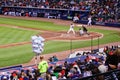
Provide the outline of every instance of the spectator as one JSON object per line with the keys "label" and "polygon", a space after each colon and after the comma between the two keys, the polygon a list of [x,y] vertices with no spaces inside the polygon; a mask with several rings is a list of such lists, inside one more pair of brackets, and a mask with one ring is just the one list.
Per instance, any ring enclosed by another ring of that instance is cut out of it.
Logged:
{"label": "spectator", "polygon": [[53,62],[57,62],[58,60],[57,56],[55,54],[53,57]]}
{"label": "spectator", "polygon": [[76,14],[73,18],[73,22],[78,23],[79,19],[77,15]]}
{"label": "spectator", "polygon": [[48,69],[48,65],[47,61],[44,60],[44,56],[40,56],[40,61],[38,67],[40,73],[42,78],[45,80],[46,80],[46,73]]}
{"label": "spectator", "polygon": [[55,54],[54,56],[49,58],[48,60],[51,62],[57,62],[58,60],[57,56]]}
{"label": "spectator", "polygon": [[99,71],[102,73],[104,73],[108,71],[108,67],[104,64],[103,64],[102,60],[101,63],[98,67]]}
{"label": "spectator", "polygon": [[89,35],[87,28],[83,25],[82,24],[82,28],[84,33],[85,34]]}
{"label": "spectator", "polygon": [[107,56],[107,61],[106,59],[108,66],[109,70],[117,69],[118,63],[120,63],[120,48],[119,48],[115,50],[112,55]]}
{"label": "spectator", "polygon": [[91,70],[90,70],[87,68],[84,69],[83,77],[92,76],[92,74]]}

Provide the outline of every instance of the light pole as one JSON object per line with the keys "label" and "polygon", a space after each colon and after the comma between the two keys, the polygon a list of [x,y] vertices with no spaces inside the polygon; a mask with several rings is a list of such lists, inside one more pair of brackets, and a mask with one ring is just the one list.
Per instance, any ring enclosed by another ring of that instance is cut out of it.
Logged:
{"label": "light pole", "polygon": [[98,37],[98,53],[99,51],[99,35]]}
{"label": "light pole", "polygon": [[72,38],[70,41],[70,54],[72,54]]}
{"label": "light pole", "polygon": [[91,54],[93,51],[93,37],[91,35]]}

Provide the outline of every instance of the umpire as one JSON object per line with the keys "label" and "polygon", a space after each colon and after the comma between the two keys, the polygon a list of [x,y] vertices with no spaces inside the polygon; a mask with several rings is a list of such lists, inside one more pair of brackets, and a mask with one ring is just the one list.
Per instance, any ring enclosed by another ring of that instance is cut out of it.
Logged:
{"label": "umpire", "polygon": [[89,35],[87,28],[83,25],[82,26],[82,27],[84,34],[88,34]]}

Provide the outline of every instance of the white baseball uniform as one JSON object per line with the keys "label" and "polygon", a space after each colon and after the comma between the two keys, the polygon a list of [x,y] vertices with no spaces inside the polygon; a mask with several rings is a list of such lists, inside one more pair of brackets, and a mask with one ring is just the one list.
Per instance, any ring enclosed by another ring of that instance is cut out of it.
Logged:
{"label": "white baseball uniform", "polygon": [[74,28],[74,24],[71,24],[69,29],[67,33],[70,33],[72,31],[74,35],[75,33]]}
{"label": "white baseball uniform", "polygon": [[88,19],[88,21],[87,25],[90,26],[91,26],[91,25],[92,20],[90,16]]}

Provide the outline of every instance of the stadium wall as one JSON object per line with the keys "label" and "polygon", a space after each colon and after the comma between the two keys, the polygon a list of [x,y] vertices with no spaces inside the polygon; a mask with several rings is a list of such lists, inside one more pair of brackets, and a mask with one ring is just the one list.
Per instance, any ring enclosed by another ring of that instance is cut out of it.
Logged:
{"label": "stadium wall", "polygon": [[[22,16],[37,17],[52,18],[54,18],[66,20],[73,20],[73,18],[76,14],[79,15],[80,15],[79,20],[77,23],[87,24],[88,20],[87,19],[89,15],[89,12],[91,11],[87,10],[77,10],[63,9],[53,9],[39,8],[31,7],[33,8],[19,7],[12,7],[6,6],[8,7],[1,7],[0,10],[0,14],[4,15],[17,16]],[[101,22],[97,22],[93,21],[92,24],[97,25],[107,26],[116,27],[120,27],[120,23],[112,23],[108,22],[110,23]]]}

